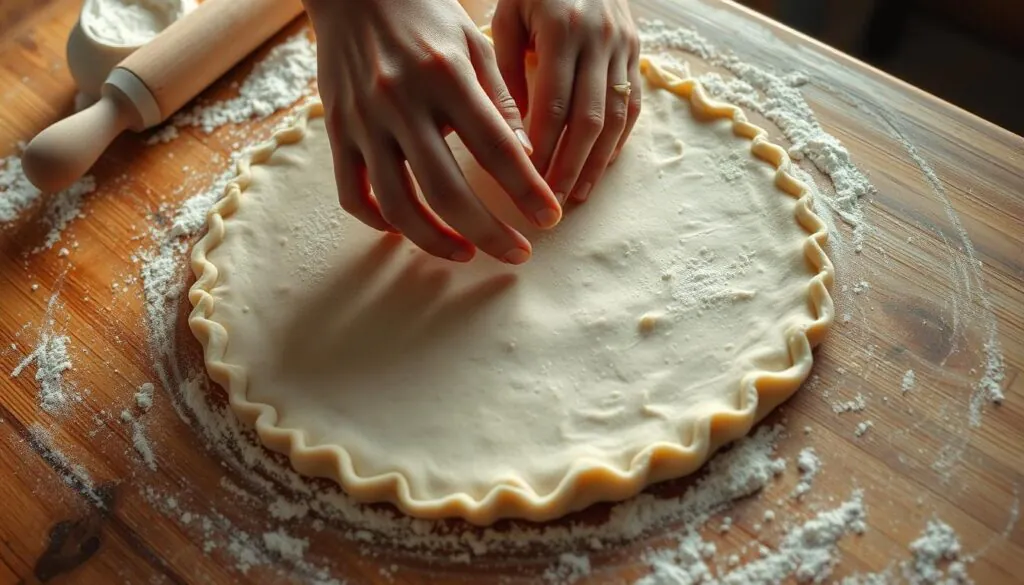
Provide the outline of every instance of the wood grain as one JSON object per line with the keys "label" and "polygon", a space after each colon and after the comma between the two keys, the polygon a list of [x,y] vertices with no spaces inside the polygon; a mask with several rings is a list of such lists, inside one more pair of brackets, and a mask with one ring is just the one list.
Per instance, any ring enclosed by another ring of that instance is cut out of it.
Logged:
{"label": "wood grain", "polygon": [[[791,435],[780,441],[779,454],[789,457],[812,445],[824,461],[810,500],[846,499],[857,486],[864,489],[870,528],[866,535],[842,540],[842,561],[834,576],[879,569],[909,557],[907,546],[933,516],[956,528],[968,552],[979,554],[969,571],[977,583],[1019,583],[1024,531],[1008,512],[1024,482],[1024,245],[1024,143],[1023,139],[732,4],[708,1],[635,0],[634,14],[694,27],[713,42],[756,64],[807,72],[812,82],[802,89],[823,126],[844,143],[878,189],[866,206],[871,229],[862,254],[833,250],[838,274],[836,297],[839,315],[847,314],[818,351],[813,380],[770,421],[785,420]],[[65,415],[42,412],[31,369],[17,378],[0,377],[0,583],[70,582],[77,583],[162,582],[178,583],[309,582],[311,573],[286,562],[260,564],[243,573],[222,536],[210,537],[197,522],[183,522],[183,512],[227,522],[238,532],[259,534],[267,519],[266,502],[236,495],[247,479],[224,467],[160,391],[153,409],[142,416],[156,452],[157,470],[146,469],[131,446],[132,429],[117,418],[141,383],[157,379],[149,353],[134,254],[151,247],[145,226],[167,221],[168,209],[220,173],[239,136],[236,128],[208,134],[186,131],[170,144],[147,147],[139,136],[122,136],[93,170],[99,186],[55,249],[32,254],[47,232],[39,209],[28,210],[14,225],[0,226],[0,371],[8,374],[31,348],[51,295],[59,290],[58,322],[66,319],[74,368],[65,375],[84,399]],[[53,0],[0,25],[0,156],[71,110],[75,88],[63,62],[64,41],[76,17],[77,1]],[[484,558],[470,567],[436,563],[393,549],[366,551],[331,526],[317,532],[309,518],[289,523],[289,533],[310,539],[309,557],[350,583],[530,583],[538,581],[558,551],[521,558]],[[707,529],[704,536],[728,555],[751,540],[765,508],[793,520],[809,516],[809,506],[779,501],[797,481],[792,470],[762,494],[740,502],[729,513],[737,527],[725,535]],[[1005,404],[985,407],[982,426],[969,426],[966,407],[984,368],[984,346],[994,325],[1005,363]],[[589,583],[626,582],[645,573],[639,553],[662,536],[595,556]],[[205,93],[206,98],[227,98],[252,65],[250,58]],[[830,402],[862,393],[869,401],[865,413],[835,415]],[[187,354],[198,350],[184,326],[181,306],[178,339]],[[245,126],[250,140],[264,135],[277,118]],[[918,375],[915,389],[902,396],[899,380],[909,368]],[[656,487],[658,493],[680,493],[693,479]],[[858,440],[852,431],[864,419],[875,426]],[[861,295],[841,290],[862,280],[871,286]],[[938,183],[930,183],[921,166],[933,169]],[[70,246],[67,258],[57,255],[59,246]]]}

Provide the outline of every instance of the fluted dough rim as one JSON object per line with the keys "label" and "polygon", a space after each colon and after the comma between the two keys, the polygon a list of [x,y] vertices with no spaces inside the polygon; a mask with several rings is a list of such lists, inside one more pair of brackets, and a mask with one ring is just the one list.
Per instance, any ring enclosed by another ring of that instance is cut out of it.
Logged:
{"label": "fluted dough rim", "polygon": [[775,166],[774,186],[796,199],[795,218],[808,235],[802,251],[815,273],[807,285],[807,299],[815,319],[792,326],[785,334],[791,365],[781,372],[754,370],[743,376],[734,407],[697,419],[688,433],[681,431],[679,444],[661,442],[651,445],[632,459],[628,469],[618,469],[595,459],[578,459],[551,493],[541,496],[529,486],[496,485],[480,500],[462,492],[431,500],[416,499],[411,496],[408,478],[397,472],[365,477],[356,474],[349,452],[341,445],[309,446],[303,430],[277,427],[278,411],[269,404],[253,402],[247,398],[248,373],[245,365],[224,362],[229,335],[224,327],[211,319],[216,301],[210,292],[218,282],[219,269],[207,257],[225,239],[226,221],[238,208],[243,193],[253,181],[251,167],[265,162],[279,146],[297,143],[305,136],[308,119],[325,115],[323,105],[316,100],[299,109],[291,126],[277,131],[270,140],[252,150],[238,162],[238,175],[226,188],[224,195],[208,212],[208,232],[194,245],[191,264],[197,279],[188,294],[194,308],[189,317],[189,326],[204,348],[204,358],[210,377],[227,391],[231,408],[239,417],[253,424],[264,445],[287,455],[298,472],[332,478],[356,501],[389,501],[411,516],[433,519],[459,517],[478,525],[488,525],[501,518],[520,518],[535,521],[550,520],[599,501],[619,500],[634,496],[651,483],[695,472],[719,446],[746,435],[754,424],[791,396],[806,378],[813,363],[812,348],[820,342],[834,320],[834,307],[829,291],[834,279],[834,268],[823,247],[828,237],[827,226],[813,211],[812,192],[794,176],[792,162],[785,149],[768,141],[767,131],[749,122],[738,107],[711,99],[697,79],[678,77],[646,56],[641,59],[641,71],[651,83],[687,100],[701,116],[731,120],[734,134],[751,140],[751,153]]}

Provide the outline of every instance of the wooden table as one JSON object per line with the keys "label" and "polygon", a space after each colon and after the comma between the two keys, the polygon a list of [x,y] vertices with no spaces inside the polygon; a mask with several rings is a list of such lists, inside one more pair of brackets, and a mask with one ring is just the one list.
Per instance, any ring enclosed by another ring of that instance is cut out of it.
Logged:
{"label": "wooden table", "polygon": [[[817,354],[816,380],[783,408],[790,435],[780,441],[779,453],[790,458],[804,446],[813,446],[824,462],[809,501],[847,498],[855,485],[864,488],[870,527],[866,535],[842,540],[842,560],[833,577],[883,568],[908,556],[907,546],[934,515],[957,529],[966,551],[979,553],[969,572],[978,583],[1019,583],[1024,551],[1024,531],[1010,514],[1024,483],[1024,235],[1024,140],[730,3],[706,1],[635,0],[635,14],[692,26],[719,46],[732,49],[748,62],[808,72],[812,83],[802,88],[823,126],[845,144],[879,190],[866,206],[871,230],[862,254],[837,255],[837,303],[841,319]],[[149,246],[144,227],[162,219],[159,204],[179,200],[225,167],[212,156],[230,152],[234,138],[226,129],[208,136],[193,131],[166,145],[145,147],[140,137],[122,136],[94,170],[99,186],[63,238],[79,245],[65,258],[55,249],[32,255],[46,231],[35,209],[0,230],[0,353],[0,523],[0,583],[55,581],[84,583],[302,581],[287,565],[255,567],[243,575],[221,545],[205,553],[203,533],[180,520],[169,499],[203,515],[218,512],[241,527],[266,516],[266,506],[233,495],[234,477],[177,416],[162,390],[145,419],[159,467],[153,472],[141,464],[131,446],[131,427],[116,419],[140,383],[157,380],[149,354],[134,253]],[[0,155],[72,109],[74,88],[64,61],[64,42],[76,17],[77,1],[55,0],[37,6],[31,1],[6,3],[0,23]],[[397,551],[370,558],[333,530],[313,531],[306,520],[293,527],[312,541],[310,554],[353,583],[496,583],[509,564],[488,560],[469,567],[431,566]],[[52,293],[57,290],[71,340],[72,370],[65,375],[84,398],[66,415],[42,412],[31,370],[15,379],[7,376],[29,350]],[[969,400],[984,369],[985,343],[993,326],[1005,360],[1005,404],[985,407],[980,427],[967,421]],[[792,470],[764,494],[741,502],[730,512],[738,527],[725,536],[705,530],[725,554],[752,538],[751,526],[796,480]],[[624,582],[644,573],[637,546],[596,555],[590,582]],[[551,557],[525,562],[506,582],[536,582]],[[831,412],[831,399],[867,396],[867,411],[839,416]],[[251,63],[240,66],[206,95],[231,96],[230,82],[243,79]],[[902,396],[900,380],[909,368],[916,372],[915,390]],[[82,469],[92,478],[95,500],[81,497]],[[869,419],[875,426],[861,438],[854,437],[854,426]],[[842,288],[862,281],[871,287],[858,296]],[[274,119],[250,125],[254,136],[264,133]],[[792,518],[807,517],[809,510],[787,503]],[[183,350],[195,352],[195,342],[182,333]],[[110,284],[127,280],[127,292]]]}

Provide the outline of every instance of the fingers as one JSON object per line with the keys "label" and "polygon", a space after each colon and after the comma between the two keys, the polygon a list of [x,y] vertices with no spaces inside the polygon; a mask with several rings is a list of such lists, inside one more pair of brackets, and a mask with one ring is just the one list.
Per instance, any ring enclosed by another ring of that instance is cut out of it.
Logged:
{"label": "fingers", "polygon": [[608,68],[608,58],[602,55],[593,53],[584,55],[580,61],[571,102],[571,108],[565,132],[554,158],[547,173],[547,179],[560,203],[564,203],[568,196],[573,190],[595,144],[604,131],[605,125],[607,95],[609,91]]}
{"label": "fingers", "polygon": [[[528,155],[532,153],[533,148],[525,131],[519,106],[504,78],[496,60],[494,49],[482,34],[469,34],[468,40],[471,61],[479,83],[494,106],[510,128]],[[525,77],[523,80],[525,92]],[[525,71],[521,72],[525,76]]]}
{"label": "fingers", "polygon": [[334,147],[334,158],[335,176],[338,192],[340,205],[346,211],[368,226],[378,230],[396,232],[397,230],[384,219],[378,202],[371,193],[366,166],[362,156],[352,145],[339,145]]}
{"label": "fingers", "polygon": [[409,157],[409,163],[427,202],[435,213],[446,223],[486,253],[509,264],[520,264],[528,260],[531,254],[531,245],[521,234],[499,220],[479,201],[466,181],[447,144],[426,120],[418,130],[404,137],[403,148]]}
{"label": "fingers", "polygon": [[[545,229],[555,226],[561,218],[561,208],[550,188],[533,165],[510,124],[522,124],[517,116],[510,121],[510,110],[515,110],[514,102],[509,99],[497,109],[480,82],[490,87],[495,96],[501,94],[492,76],[501,77],[496,68],[490,69],[485,62],[478,68],[483,71],[479,83],[469,79],[457,88],[459,96],[449,100],[450,107],[443,114],[478,162],[502,187],[525,216],[536,225]],[[499,109],[505,112],[505,117],[499,114]]]}
{"label": "fingers", "polygon": [[547,172],[553,154],[566,124],[573,91],[573,81],[576,74],[578,52],[574,49],[567,49],[568,40],[555,38],[538,48],[539,61],[535,78],[537,83],[529,116],[529,136],[534,148],[531,159],[538,171],[543,174]]}
{"label": "fingers", "polygon": [[492,22],[492,35],[497,64],[500,75],[504,80],[512,97],[517,105],[521,115],[526,115],[529,105],[525,63],[525,58],[529,40],[528,33],[518,12],[518,2],[498,2]]}
{"label": "fingers", "polygon": [[629,72],[627,73],[631,88],[631,92],[629,96],[627,110],[627,122],[625,128],[620,137],[613,154],[611,162],[615,161],[621,151],[633,128],[641,112],[641,100],[643,88],[643,82],[639,67],[639,45],[632,47],[627,67]]}
{"label": "fingers", "polygon": [[457,261],[467,261],[472,258],[474,251],[473,246],[457,233],[440,221],[418,198],[402,152],[395,142],[381,140],[373,144],[367,161],[370,180],[384,219],[397,228],[416,245],[432,255]]}
{"label": "fingers", "polygon": [[572,190],[572,197],[578,201],[585,201],[589,195],[592,187],[598,183],[619,144],[628,122],[628,106],[633,90],[631,82],[626,92],[622,92],[622,86],[627,80],[628,55],[623,54],[613,58],[609,68],[605,93],[605,109],[603,127],[589,154]]}

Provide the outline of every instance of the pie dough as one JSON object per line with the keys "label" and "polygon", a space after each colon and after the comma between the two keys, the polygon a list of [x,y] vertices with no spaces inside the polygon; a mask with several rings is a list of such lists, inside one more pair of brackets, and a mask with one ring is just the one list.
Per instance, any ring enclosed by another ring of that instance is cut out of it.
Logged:
{"label": "pie dough", "polygon": [[812,367],[812,350],[833,322],[832,265],[822,249],[828,231],[812,210],[810,191],[793,176],[791,159],[735,107],[709,99],[696,80],[676,77],[645,57],[643,109],[630,141],[586,203],[568,211],[560,225],[546,232],[532,229],[454,137],[449,141],[472,186],[493,211],[523,232],[535,246],[532,261],[515,268],[479,254],[467,266],[433,258],[397,236],[380,234],[346,215],[338,205],[322,105],[314,102],[300,111],[294,123],[240,162],[238,176],[208,215],[208,233],[194,246],[191,328],[203,345],[209,376],[227,390],[234,412],[253,424],[264,445],[287,455],[300,473],[334,479],[357,501],[390,501],[410,515],[427,518],[459,517],[484,526],[506,516],[546,521],[596,502],[629,498],[651,483],[692,473],[719,447],[748,433],[753,424],[795,392]]}

